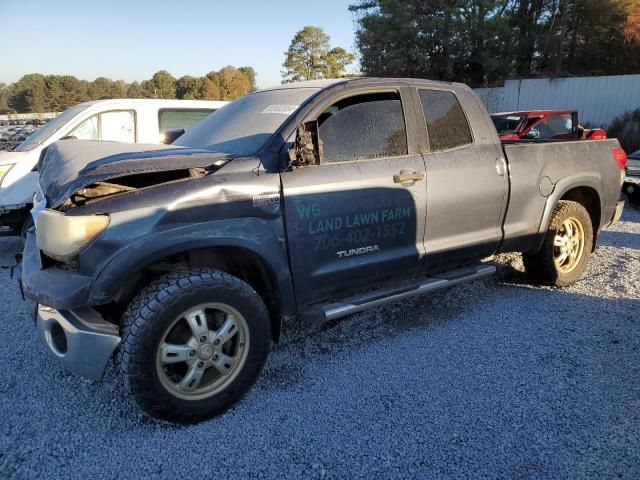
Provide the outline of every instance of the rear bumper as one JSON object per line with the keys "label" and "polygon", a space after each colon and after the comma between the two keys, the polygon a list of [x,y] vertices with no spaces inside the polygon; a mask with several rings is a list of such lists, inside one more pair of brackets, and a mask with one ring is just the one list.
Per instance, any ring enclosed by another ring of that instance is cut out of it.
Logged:
{"label": "rear bumper", "polygon": [[76,374],[90,379],[94,381],[100,381],[109,360],[121,340],[117,326],[105,321],[97,311],[91,308],[61,311],[38,304],[36,316],[37,335],[51,353],[55,357],[69,370]]}

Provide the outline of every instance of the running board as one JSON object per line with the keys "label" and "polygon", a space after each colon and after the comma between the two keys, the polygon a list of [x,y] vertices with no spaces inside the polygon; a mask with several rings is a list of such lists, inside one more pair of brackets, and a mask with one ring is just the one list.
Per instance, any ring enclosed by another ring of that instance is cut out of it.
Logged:
{"label": "running board", "polygon": [[494,275],[498,268],[490,263],[446,272],[422,279],[418,282],[373,291],[334,303],[317,306],[311,310],[322,314],[328,320],[336,319],[374,307],[425,293],[442,289]]}

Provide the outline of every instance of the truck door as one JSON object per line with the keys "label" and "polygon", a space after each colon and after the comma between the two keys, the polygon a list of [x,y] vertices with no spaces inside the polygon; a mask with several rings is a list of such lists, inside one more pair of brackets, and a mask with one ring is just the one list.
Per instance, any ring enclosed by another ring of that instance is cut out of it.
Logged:
{"label": "truck door", "polygon": [[[502,223],[506,207],[508,188],[508,176],[501,146],[496,142],[495,135],[489,128],[488,120],[471,93],[463,91],[456,92],[432,89],[417,89],[417,99],[423,111],[424,124],[422,128],[427,128],[429,145],[428,152],[424,154],[427,174],[427,221],[425,234],[426,266],[428,271],[451,267],[472,260],[478,260],[495,252],[502,238]],[[464,110],[456,94],[460,94]]]}
{"label": "truck door", "polygon": [[310,120],[318,120],[318,143],[321,151],[319,164],[296,168],[281,174],[290,261],[295,284],[298,304],[303,305],[384,279],[419,272],[423,267],[424,245],[423,241],[426,206],[425,167],[421,153],[407,141],[406,106],[410,108],[411,126],[415,123],[410,90],[391,89],[387,91],[343,93],[324,102]]}

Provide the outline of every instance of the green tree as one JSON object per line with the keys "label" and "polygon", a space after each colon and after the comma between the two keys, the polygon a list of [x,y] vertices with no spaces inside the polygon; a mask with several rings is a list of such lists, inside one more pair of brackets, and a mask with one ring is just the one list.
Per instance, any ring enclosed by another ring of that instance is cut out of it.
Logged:
{"label": "green tree", "polygon": [[109,78],[103,77],[97,77],[94,81],[89,83],[87,90],[88,96],[91,100],[107,99],[111,97],[112,89],[112,82]]}
{"label": "green tree", "polygon": [[92,81],[80,80],[70,75],[49,75],[33,74],[25,75],[15,83],[8,86],[0,83],[0,112],[16,112],[20,113],[54,111],[60,111],[76,104],[90,100],[117,98],[179,98],[184,99],[231,100],[255,90],[256,71],[251,67],[240,67],[227,66],[218,71],[211,71],[205,77],[183,76],[177,81],[166,71],[162,70],[154,74],[152,78],[141,82],[134,81],[130,84],[122,80],[114,81],[106,77],[100,77]]}
{"label": "green tree", "polygon": [[40,74],[29,74],[24,76],[14,84],[11,95],[8,101],[8,106],[17,112],[40,113],[45,111],[46,103],[46,86],[45,77]]}
{"label": "green tree", "polygon": [[140,82],[136,81],[133,81],[128,87],[126,93],[126,97],[129,98],[144,98],[144,91],[142,87],[141,86]]}
{"label": "green tree", "polygon": [[200,89],[199,98],[205,100],[221,100],[221,95],[219,81],[219,76],[218,72],[212,71],[206,75],[202,79],[202,84]]}
{"label": "green tree", "polygon": [[176,97],[180,99],[199,99],[201,94],[202,86],[203,88],[204,79],[200,77],[184,76],[176,81]]}
{"label": "green tree", "polygon": [[59,76],[55,75],[48,75],[45,79],[47,91],[46,94],[47,100],[46,111],[62,111],[76,104],[80,103],[89,99],[87,94],[88,82],[80,81],[76,77],[68,75]]}
{"label": "green tree", "polygon": [[256,80],[257,74],[253,67],[247,66],[243,67],[239,67],[239,71],[243,73],[247,78],[249,81],[250,86],[250,90],[248,91],[252,92],[256,90],[257,89],[257,85]]}
{"label": "green tree", "polygon": [[321,28],[313,26],[306,26],[296,33],[287,51],[283,53],[286,57],[283,64],[284,70],[282,71],[283,83],[324,78],[331,78],[344,76],[346,67],[356,59],[354,55],[339,47],[331,49],[330,44],[330,38]]}
{"label": "green tree", "polygon": [[11,87],[5,84],[0,82],[0,114],[3,114],[9,112],[9,99]]}
{"label": "green tree", "polygon": [[245,95],[251,91],[251,84],[249,79],[242,71],[235,67],[231,66],[227,66],[218,71],[218,80],[221,98],[223,100],[233,100],[241,96]]}
{"label": "green tree", "polygon": [[365,74],[373,76],[408,76],[465,82],[473,86],[492,86],[510,77],[622,74],[640,71],[640,38],[634,34],[634,13],[640,4],[637,0],[360,0],[350,6],[356,20],[356,45],[360,53],[361,68]]}
{"label": "green tree", "polygon": [[558,0],[548,25],[548,33],[545,39],[539,69],[542,73],[554,75],[599,75],[637,73],[640,68],[640,40],[628,35],[625,29],[633,18],[632,14],[634,6],[640,4],[637,0],[633,2],[625,0]]}
{"label": "green tree", "polygon": [[165,70],[157,71],[150,80],[143,82],[143,87],[145,91],[145,95],[150,98],[167,99],[171,99],[176,98],[176,80],[170,73]]}
{"label": "green tree", "polygon": [[369,1],[362,0],[350,7],[357,19],[356,43],[361,55],[361,66],[364,73],[371,76],[404,76],[463,81],[476,86],[490,84],[501,79],[511,71],[509,28],[508,17],[504,15],[509,2],[494,0],[385,0]]}

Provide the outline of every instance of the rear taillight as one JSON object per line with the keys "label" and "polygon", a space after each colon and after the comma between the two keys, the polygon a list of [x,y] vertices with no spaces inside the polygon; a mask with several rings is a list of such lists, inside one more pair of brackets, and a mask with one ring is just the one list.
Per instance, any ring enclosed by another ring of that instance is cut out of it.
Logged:
{"label": "rear taillight", "polygon": [[618,148],[613,148],[612,151],[613,158],[616,163],[621,170],[624,170],[627,162],[627,156],[625,151],[621,148],[617,147]]}

